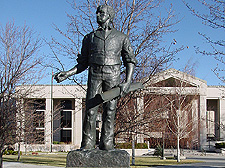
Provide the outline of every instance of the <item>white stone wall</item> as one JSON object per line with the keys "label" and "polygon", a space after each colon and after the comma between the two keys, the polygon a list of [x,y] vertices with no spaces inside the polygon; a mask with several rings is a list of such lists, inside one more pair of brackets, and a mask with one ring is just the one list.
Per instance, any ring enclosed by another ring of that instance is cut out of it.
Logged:
{"label": "white stone wall", "polygon": [[221,138],[225,140],[225,99],[221,99],[220,102],[220,138]]}
{"label": "white stone wall", "polygon": [[218,121],[220,132],[219,131],[220,137],[220,138],[225,140],[225,87],[221,86],[209,86],[207,89],[207,99],[217,99],[218,101],[218,108],[217,110],[218,112],[216,120]]}
{"label": "white stone wall", "polygon": [[[77,85],[53,85],[53,91],[52,95],[54,99],[59,98],[61,99],[66,98],[85,98],[86,96],[86,86],[83,86],[81,87]],[[25,97],[30,98],[51,98],[51,85],[36,85],[32,86],[28,85],[23,85],[25,86],[19,86],[15,89],[18,91],[22,93],[30,93]]]}
{"label": "white stone wall", "polygon": [[78,147],[80,147],[81,142],[82,138],[82,99],[75,99],[75,110],[73,116],[74,118],[73,135],[72,139],[73,137],[73,144]]}
{"label": "white stone wall", "polygon": [[45,146],[47,150],[48,148],[50,152],[51,149],[52,137],[52,118],[50,117],[52,117],[51,113],[52,115],[51,108],[51,99],[46,99],[46,103],[45,118],[45,133],[44,131],[45,137]]}

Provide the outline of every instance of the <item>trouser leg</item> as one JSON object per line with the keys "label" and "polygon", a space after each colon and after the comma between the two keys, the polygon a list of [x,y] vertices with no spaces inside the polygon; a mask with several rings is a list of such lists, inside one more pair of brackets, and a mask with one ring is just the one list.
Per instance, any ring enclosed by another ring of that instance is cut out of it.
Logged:
{"label": "trouser leg", "polygon": [[[114,99],[110,101],[103,104],[102,126],[101,135],[100,141],[99,148],[103,150],[110,150],[114,149],[114,142],[113,144],[114,136],[114,124],[116,109],[117,103],[117,99]],[[109,71],[112,72],[110,76],[110,78],[105,79],[103,82],[103,91],[106,91],[111,89],[114,87],[118,86],[120,80],[119,67],[120,66],[111,66],[113,67],[108,67],[110,68]]]}
{"label": "trouser leg", "polygon": [[[83,130],[81,148],[84,149],[93,149],[95,148],[96,140],[96,119],[98,110],[98,106],[93,108],[92,108],[85,111],[85,116],[83,124]],[[101,92],[102,80],[98,78],[94,78],[93,75],[92,69],[90,69],[89,73],[88,86],[86,102],[86,107],[88,102],[89,104],[89,100],[95,97],[95,95]]]}
{"label": "trouser leg", "polygon": [[81,146],[82,149],[93,149],[95,148],[96,138],[96,119],[98,107],[96,107],[86,111],[86,113],[83,125],[83,134]]}
{"label": "trouser leg", "polygon": [[100,142],[99,148],[102,150],[110,150],[114,149],[114,145],[113,141],[114,137],[114,122],[116,109],[117,101],[114,99],[104,104],[103,107],[102,126]]}

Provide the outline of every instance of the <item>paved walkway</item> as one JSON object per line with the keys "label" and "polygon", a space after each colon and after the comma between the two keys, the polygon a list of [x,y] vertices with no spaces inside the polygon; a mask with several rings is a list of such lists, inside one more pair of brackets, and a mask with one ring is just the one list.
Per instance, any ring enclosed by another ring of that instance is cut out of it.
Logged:
{"label": "paved walkway", "polygon": [[16,162],[3,162],[3,168],[63,168],[61,167],[51,166],[39,165],[27,164]]}
{"label": "paved walkway", "polygon": [[186,168],[225,168],[225,156],[223,155],[214,153],[214,154],[209,153],[205,155],[191,155],[187,157],[187,159],[203,161],[202,163],[185,164],[179,165],[163,166],[156,166],[155,168]]}

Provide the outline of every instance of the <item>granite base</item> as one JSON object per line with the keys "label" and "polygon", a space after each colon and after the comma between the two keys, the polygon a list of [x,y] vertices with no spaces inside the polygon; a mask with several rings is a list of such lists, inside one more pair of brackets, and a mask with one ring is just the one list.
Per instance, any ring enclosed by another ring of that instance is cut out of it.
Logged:
{"label": "granite base", "polygon": [[67,168],[78,167],[115,167],[122,168],[124,167],[129,168],[130,166],[130,157],[129,153],[123,150],[112,150],[110,151],[95,149],[91,150],[78,150],[70,151],[67,156],[67,160],[66,165]]}

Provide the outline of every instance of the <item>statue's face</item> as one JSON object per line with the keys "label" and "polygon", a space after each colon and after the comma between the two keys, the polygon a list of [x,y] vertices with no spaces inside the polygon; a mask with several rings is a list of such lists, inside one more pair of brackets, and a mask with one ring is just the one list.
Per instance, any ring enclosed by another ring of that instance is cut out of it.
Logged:
{"label": "statue's face", "polygon": [[97,23],[102,24],[104,24],[108,19],[109,21],[110,17],[107,10],[107,7],[101,7],[103,8],[99,8],[96,13],[97,17]]}

